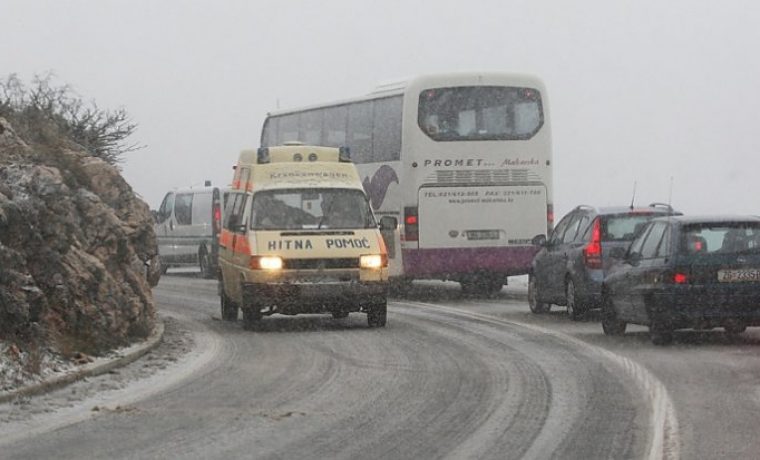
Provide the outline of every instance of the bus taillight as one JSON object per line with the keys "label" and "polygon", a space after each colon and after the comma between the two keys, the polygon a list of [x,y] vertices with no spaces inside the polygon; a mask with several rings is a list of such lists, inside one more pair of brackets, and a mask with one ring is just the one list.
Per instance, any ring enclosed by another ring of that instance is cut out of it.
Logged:
{"label": "bus taillight", "polygon": [[553,230],[554,224],[554,217],[553,204],[549,203],[548,205],[547,203],[547,237],[550,236]]}
{"label": "bus taillight", "polygon": [[418,221],[418,207],[404,207],[404,225],[405,233],[404,231],[405,241],[418,241],[419,234]]}

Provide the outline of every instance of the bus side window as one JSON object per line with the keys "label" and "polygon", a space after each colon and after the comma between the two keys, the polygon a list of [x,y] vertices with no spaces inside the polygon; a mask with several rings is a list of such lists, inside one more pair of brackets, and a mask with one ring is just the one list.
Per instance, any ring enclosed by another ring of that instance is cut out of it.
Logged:
{"label": "bus side window", "polygon": [[351,149],[352,159],[356,164],[372,162],[372,101],[366,101],[349,105],[348,128],[348,144]]}

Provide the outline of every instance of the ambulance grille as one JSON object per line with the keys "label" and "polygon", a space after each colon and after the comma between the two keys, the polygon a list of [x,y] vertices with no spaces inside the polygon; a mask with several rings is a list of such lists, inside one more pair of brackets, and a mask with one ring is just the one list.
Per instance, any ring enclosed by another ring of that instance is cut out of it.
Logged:
{"label": "ambulance grille", "polygon": [[305,270],[332,269],[342,269],[359,268],[359,258],[340,258],[318,259],[308,258],[310,259],[284,259],[283,261],[284,269]]}

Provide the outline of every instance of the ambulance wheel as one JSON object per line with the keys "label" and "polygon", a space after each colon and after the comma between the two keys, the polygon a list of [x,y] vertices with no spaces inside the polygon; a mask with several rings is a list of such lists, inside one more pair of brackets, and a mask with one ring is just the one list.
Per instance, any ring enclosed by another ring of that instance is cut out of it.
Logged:
{"label": "ambulance wheel", "polygon": [[372,328],[385,327],[387,315],[387,300],[384,298],[378,299],[369,304],[367,308],[367,318],[369,327]]}
{"label": "ambulance wheel", "polygon": [[242,309],[243,317],[243,328],[246,330],[254,330],[256,326],[261,322],[262,316],[260,310],[256,308],[251,308],[250,306]]}
{"label": "ambulance wheel", "polygon": [[222,320],[227,321],[237,321],[238,317],[238,313],[239,307],[230,300],[224,292],[222,292],[220,297],[221,301],[221,314]]}

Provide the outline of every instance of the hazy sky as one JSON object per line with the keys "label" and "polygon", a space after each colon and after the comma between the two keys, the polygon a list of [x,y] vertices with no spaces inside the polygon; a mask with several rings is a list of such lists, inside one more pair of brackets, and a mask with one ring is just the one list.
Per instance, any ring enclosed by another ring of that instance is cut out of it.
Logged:
{"label": "hazy sky", "polygon": [[554,196],[558,217],[577,203],[612,204],[629,203],[634,180],[638,181],[637,202],[667,201],[670,177],[674,177],[673,205],[689,213],[760,212],[760,132],[757,128],[760,108],[760,3],[752,1],[474,1],[135,1],[0,0],[0,76],[16,73],[28,82],[32,75],[53,70],[61,83],[71,84],[79,94],[105,108],[125,107],[140,126],[133,140],[148,146],[125,157],[124,176],[153,208],[169,188],[201,184],[205,178],[222,185],[229,182],[239,149],[257,147],[264,115],[278,106],[284,109],[369,93],[377,82],[424,73],[475,70],[498,70],[534,73],[546,82],[553,126],[555,187]]}

